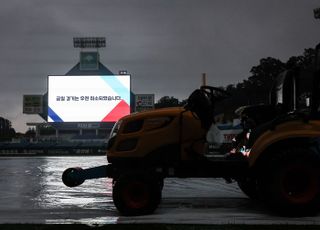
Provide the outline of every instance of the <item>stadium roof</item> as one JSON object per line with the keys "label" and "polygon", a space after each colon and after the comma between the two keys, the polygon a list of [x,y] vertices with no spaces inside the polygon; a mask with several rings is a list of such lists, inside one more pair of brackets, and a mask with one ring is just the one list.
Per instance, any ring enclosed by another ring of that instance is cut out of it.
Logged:
{"label": "stadium roof", "polygon": [[80,70],[80,62],[78,62],[72,69],[68,71],[65,75],[69,76],[74,75],[114,75],[108,68],[99,62],[99,66],[98,70]]}

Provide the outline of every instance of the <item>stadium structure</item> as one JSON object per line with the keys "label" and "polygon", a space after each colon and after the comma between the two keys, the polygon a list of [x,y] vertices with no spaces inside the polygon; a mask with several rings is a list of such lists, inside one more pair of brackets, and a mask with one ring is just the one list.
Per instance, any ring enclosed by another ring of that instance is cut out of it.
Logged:
{"label": "stadium structure", "polygon": [[134,108],[135,95],[131,91],[131,76],[125,71],[120,71],[117,75],[112,72],[104,65],[99,61],[99,49],[105,47],[106,42],[104,37],[73,38],[74,48],[80,48],[80,61],[64,75],[49,75],[47,92],[43,95],[23,95],[23,112],[26,114],[39,114],[44,120],[44,122],[31,122],[26,124],[31,128],[35,130],[35,137],[28,141],[31,149],[42,148],[44,147],[39,147],[39,143],[51,144],[52,149],[85,149],[87,148],[100,149],[104,148],[110,132],[115,122],[121,117],[130,113]]}

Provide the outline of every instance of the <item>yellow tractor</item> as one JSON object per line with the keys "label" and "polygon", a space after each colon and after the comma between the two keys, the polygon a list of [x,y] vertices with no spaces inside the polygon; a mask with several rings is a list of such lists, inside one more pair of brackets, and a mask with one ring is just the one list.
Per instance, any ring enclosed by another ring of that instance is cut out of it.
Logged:
{"label": "yellow tractor", "polygon": [[[270,119],[259,124],[245,134],[232,153],[216,155],[206,155],[206,134],[213,123],[215,101],[227,96],[225,92],[219,88],[208,86],[204,86],[196,90],[191,94],[185,107],[168,108],[131,114],[122,118],[113,126],[108,143],[107,152],[108,164],[91,169],[69,168],[63,173],[62,180],[68,186],[72,187],[80,185],[87,179],[106,177],[113,178],[113,202],[122,215],[140,215],[152,213],[160,203],[164,179],[170,177],[210,177],[232,179],[238,181],[241,189],[250,197],[263,201],[275,210],[288,215],[304,215],[316,210],[319,205],[320,166],[319,143],[320,132],[319,97],[319,68],[314,71],[314,86],[310,110],[304,111],[294,111],[282,113],[274,119]],[[278,87],[279,93],[283,89]]]}

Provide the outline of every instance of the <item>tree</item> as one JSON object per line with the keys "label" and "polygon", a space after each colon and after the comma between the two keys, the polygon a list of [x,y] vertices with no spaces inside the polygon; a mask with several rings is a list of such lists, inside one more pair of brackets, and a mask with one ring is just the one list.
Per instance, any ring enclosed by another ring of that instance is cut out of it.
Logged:
{"label": "tree", "polygon": [[26,130],[25,136],[29,138],[34,138],[36,136],[36,132],[34,128],[29,128],[27,132]]}
{"label": "tree", "polygon": [[280,72],[282,72],[285,68],[285,64],[278,59],[273,58],[271,57],[267,57],[269,58],[265,58],[261,59],[259,65],[255,66],[251,68],[250,73],[253,75],[247,79],[255,86],[261,86],[265,87],[267,86],[271,86],[273,82]]}
{"label": "tree", "polygon": [[285,64],[278,59],[273,58],[271,57],[261,59],[259,65],[252,67],[250,71],[251,75],[245,85],[245,89],[248,93],[249,98],[254,99],[249,101],[252,103],[268,103],[269,99],[269,93],[272,86],[276,78],[285,68]]}
{"label": "tree", "polygon": [[311,66],[315,57],[315,49],[311,48],[307,48],[309,49],[305,49],[303,55],[298,56],[294,56],[290,57],[288,61],[286,63],[286,68],[291,69],[300,68],[305,69]]}
{"label": "tree", "polygon": [[160,98],[156,104],[155,102],[155,108],[160,108],[173,107],[180,106],[180,103],[178,99],[174,97],[170,96],[172,97],[166,96],[164,96]]}
{"label": "tree", "polygon": [[11,121],[2,117],[0,117],[0,141],[9,141],[14,137],[16,132],[15,131],[13,127],[12,129],[11,122]]}

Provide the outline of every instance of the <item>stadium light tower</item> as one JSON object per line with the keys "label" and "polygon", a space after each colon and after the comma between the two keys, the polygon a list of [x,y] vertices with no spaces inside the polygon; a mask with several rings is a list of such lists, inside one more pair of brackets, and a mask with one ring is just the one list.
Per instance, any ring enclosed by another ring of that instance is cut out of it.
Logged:
{"label": "stadium light tower", "polygon": [[106,41],[105,37],[74,37],[73,40],[74,48],[99,48],[106,47]]}
{"label": "stadium light tower", "polygon": [[[73,40],[73,44],[74,48],[81,48],[80,55],[80,70],[98,70],[99,68],[99,55],[98,48],[102,48],[106,47],[106,41],[105,37],[74,37]],[[94,51],[83,51],[83,49],[96,49],[98,50]]]}

